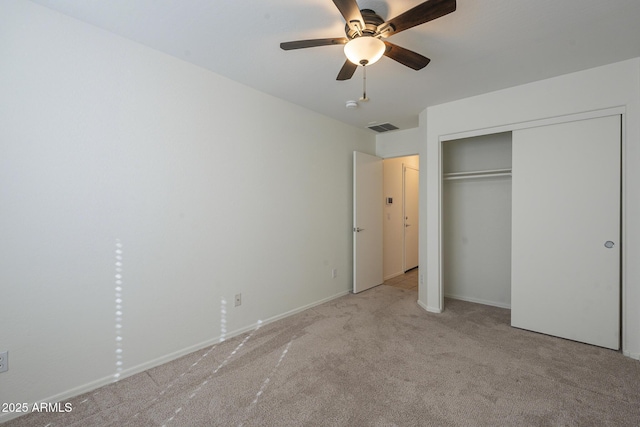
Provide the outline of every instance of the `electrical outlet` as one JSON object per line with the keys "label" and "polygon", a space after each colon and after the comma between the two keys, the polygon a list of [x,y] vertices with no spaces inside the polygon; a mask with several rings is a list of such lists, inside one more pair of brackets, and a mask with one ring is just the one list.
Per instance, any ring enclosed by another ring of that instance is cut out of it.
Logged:
{"label": "electrical outlet", "polygon": [[241,293],[235,295],[235,305],[236,307],[241,305],[242,301],[242,298]]}
{"label": "electrical outlet", "polygon": [[335,268],[331,270],[333,271],[332,272],[331,277],[333,278],[337,278],[337,269]]}
{"label": "electrical outlet", "polygon": [[8,371],[8,351],[3,351],[5,352],[0,352],[0,372],[4,372]]}

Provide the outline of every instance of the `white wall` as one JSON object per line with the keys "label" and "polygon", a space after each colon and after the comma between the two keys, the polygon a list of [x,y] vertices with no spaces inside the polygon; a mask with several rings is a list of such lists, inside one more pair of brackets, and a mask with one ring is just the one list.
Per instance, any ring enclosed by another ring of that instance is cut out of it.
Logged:
{"label": "white wall", "polygon": [[404,221],[403,166],[407,166],[418,169],[419,163],[419,156],[404,156],[384,160],[383,164],[384,184],[384,198],[392,197],[394,202],[390,205],[385,204],[383,210],[384,214],[383,231],[383,275],[385,280],[399,275],[404,273],[404,265],[403,261],[404,247]]}
{"label": "white wall", "polygon": [[626,61],[461,100],[428,108],[420,114],[420,126],[423,139],[420,147],[421,169],[421,207],[420,265],[426,265],[426,283],[419,285],[419,304],[430,311],[438,312],[443,309],[441,281],[440,220],[441,169],[440,154],[442,140],[506,131],[525,126],[529,122],[617,107],[624,108],[623,143],[623,263],[622,271],[623,281],[623,351],[628,356],[640,358],[640,287],[640,216],[640,109],[640,58]]}
{"label": "white wall", "polygon": [[[116,350],[121,344],[124,376],[204,346],[258,323],[348,292],[352,275],[352,150],[375,153],[375,138],[369,131],[356,129],[261,93],[191,65],[25,1],[0,1],[0,288],[0,350],[10,350],[10,371],[0,374],[0,402],[34,402],[53,397],[61,399],[108,382],[118,373]],[[242,292],[242,306],[233,308],[233,296]],[[122,315],[116,314],[117,294],[122,298]],[[338,269],[338,278],[331,279],[331,269]]]}
{"label": "white wall", "polygon": [[420,147],[420,128],[412,128],[410,129],[393,131],[382,133],[376,135],[376,155],[383,158],[388,158],[415,155],[419,153]]}

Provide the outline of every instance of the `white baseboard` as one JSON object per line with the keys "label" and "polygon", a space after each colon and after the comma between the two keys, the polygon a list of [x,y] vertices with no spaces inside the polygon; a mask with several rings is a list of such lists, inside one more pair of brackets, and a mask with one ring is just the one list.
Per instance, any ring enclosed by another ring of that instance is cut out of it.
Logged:
{"label": "white baseboard", "polygon": [[[290,316],[301,312],[314,307],[338,298],[348,294],[352,291],[346,290],[333,295],[329,297],[323,299],[289,311],[279,315],[274,316],[263,321],[262,320],[262,325],[270,323]],[[257,324],[246,328],[240,332],[236,333],[236,335],[246,332],[253,329]]]}
{"label": "white baseboard", "polygon": [[640,360],[640,353],[635,353],[623,350],[623,352],[622,352],[624,356],[637,360]]}
{"label": "white baseboard", "polygon": [[445,293],[445,297],[448,298],[458,300],[475,303],[503,308],[507,309],[511,309],[511,305],[506,303],[497,302],[493,301],[485,300],[477,298],[448,294]]}
{"label": "white baseboard", "polygon": [[[60,402],[91,391],[163,364],[199,350],[209,347],[217,343],[256,329],[265,325],[301,312],[337,298],[349,294],[349,291],[343,291],[328,297],[255,323],[235,330],[227,334],[223,337],[219,336],[160,357],[127,369],[123,370],[117,379],[113,374],[49,397],[40,401],[53,403]],[[27,414],[23,413],[6,413],[0,415],[0,424]],[[28,402],[30,408],[37,402]]]}
{"label": "white baseboard", "polygon": [[431,313],[435,313],[439,314],[443,312],[442,311],[440,308],[431,307],[419,300],[417,302],[419,306],[423,308],[426,311]]}
{"label": "white baseboard", "polygon": [[396,277],[400,276],[404,274],[404,272],[400,271],[402,272],[393,273],[385,277],[383,277],[384,282],[385,281],[393,278]]}

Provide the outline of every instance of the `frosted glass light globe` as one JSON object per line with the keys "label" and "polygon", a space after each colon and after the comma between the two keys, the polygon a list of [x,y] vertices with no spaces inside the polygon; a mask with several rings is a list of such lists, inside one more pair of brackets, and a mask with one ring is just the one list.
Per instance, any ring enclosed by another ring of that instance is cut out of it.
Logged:
{"label": "frosted glass light globe", "polygon": [[385,51],[385,44],[380,39],[369,36],[360,36],[349,41],[344,48],[345,55],[347,56],[348,60],[357,65],[371,65],[380,59],[383,55]]}

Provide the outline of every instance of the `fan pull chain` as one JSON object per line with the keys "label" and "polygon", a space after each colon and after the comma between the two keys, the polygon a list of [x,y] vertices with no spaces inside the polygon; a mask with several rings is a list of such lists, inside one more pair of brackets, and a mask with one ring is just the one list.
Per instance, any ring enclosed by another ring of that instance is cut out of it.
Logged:
{"label": "fan pull chain", "polygon": [[366,92],[366,66],[363,65],[363,96],[359,100],[365,102],[369,100],[367,97]]}

